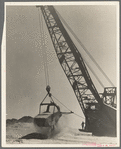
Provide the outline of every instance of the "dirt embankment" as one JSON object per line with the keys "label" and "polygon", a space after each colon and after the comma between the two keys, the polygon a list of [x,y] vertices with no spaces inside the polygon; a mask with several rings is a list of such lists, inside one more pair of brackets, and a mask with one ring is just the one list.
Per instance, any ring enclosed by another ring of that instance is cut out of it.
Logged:
{"label": "dirt embankment", "polygon": [[11,119],[7,119],[6,121],[6,125],[14,124],[17,123],[21,122],[22,123],[32,123],[33,121],[33,117],[29,116],[25,116],[19,119],[13,119],[15,118]]}

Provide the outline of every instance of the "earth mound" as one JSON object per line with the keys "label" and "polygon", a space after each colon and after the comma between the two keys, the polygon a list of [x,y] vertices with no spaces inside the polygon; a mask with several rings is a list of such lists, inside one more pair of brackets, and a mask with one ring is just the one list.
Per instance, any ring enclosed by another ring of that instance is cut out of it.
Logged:
{"label": "earth mound", "polygon": [[35,119],[30,116],[25,116],[21,118],[18,120],[18,122],[29,123],[33,122],[33,119]]}
{"label": "earth mound", "polygon": [[15,124],[17,121],[17,119],[7,119],[6,122],[7,125],[11,124]]}
{"label": "earth mound", "polygon": [[34,118],[30,116],[25,116],[19,119],[18,120],[13,118],[14,119],[7,119],[6,122],[7,125],[13,125],[13,124],[21,122],[22,123],[32,123]]}

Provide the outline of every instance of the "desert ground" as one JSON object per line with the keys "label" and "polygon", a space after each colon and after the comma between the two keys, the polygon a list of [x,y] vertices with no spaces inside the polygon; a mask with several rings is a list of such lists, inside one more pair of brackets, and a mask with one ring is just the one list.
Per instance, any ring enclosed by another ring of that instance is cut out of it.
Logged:
{"label": "desert ground", "polygon": [[[66,126],[65,118],[64,117],[60,119],[55,129],[51,135],[48,139],[28,137],[27,139],[26,135],[34,133],[35,134],[39,133],[39,131],[34,125],[33,120],[30,116],[26,121],[26,117],[22,118],[18,121],[14,120],[9,120],[7,121],[6,134],[6,144],[74,144],[87,147],[92,146],[117,146],[117,138],[113,137],[102,137],[92,136],[92,134],[91,133],[81,132],[76,128],[73,128],[67,125]],[[22,137],[25,137],[24,140]]]}

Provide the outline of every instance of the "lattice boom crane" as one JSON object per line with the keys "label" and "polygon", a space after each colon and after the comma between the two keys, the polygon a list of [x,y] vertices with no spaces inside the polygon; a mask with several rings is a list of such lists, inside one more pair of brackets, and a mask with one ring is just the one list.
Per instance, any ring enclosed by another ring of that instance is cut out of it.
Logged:
{"label": "lattice boom crane", "polygon": [[[88,124],[86,128],[89,130],[90,128],[92,132],[92,130],[95,126],[94,127],[94,122],[90,120],[91,118],[96,116],[95,113],[101,117],[103,116],[99,114],[101,114],[101,110],[105,111],[104,109],[103,98],[101,98],[96,89],[87,70],[86,66],[82,57],[80,53],[67,32],[64,27],[55,10],[53,6],[38,6],[36,7],[40,7],[41,10],[48,29],[52,42],[56,52],[57,56],[62,67],[73,89],[78,101],[81,108],[86,118],[86,120]],[[108,116],[108,120],[112,122],[111,126],[115,125],[115,120],[111,120],[112,118],[109,113]],[[110,96],[114,98],[116,89],[114,86],[113,91],[113,96]],[[108,95],[108,91],[105,90],[105,95],[104,93],[105,100]],[[90,110],[86,108],[88,107],[86,106],[90,107]],[[116,113],[115,111],[114,109],[114,113]],[[103,120],[106,118],[102,118]],[[91,95],[92,97],[89,96]],[[91,117],[90,115],[91,112]],[[97,122],[98,124],[98,119]],[[115,129],[114,132],[115,134]]]}

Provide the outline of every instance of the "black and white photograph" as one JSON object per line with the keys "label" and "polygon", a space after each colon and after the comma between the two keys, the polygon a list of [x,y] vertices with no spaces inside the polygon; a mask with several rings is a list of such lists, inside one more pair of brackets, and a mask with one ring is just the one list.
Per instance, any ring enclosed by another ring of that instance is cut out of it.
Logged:
{"label": "black and white photograph", "polygon": [[93,2],[5,2],[4,9],[4,18],[2,42],[2,63],[1,67],[2,73],[2,120],[2,147],[119,147],[120,129],[119,121],[120,113],[120,105],[119,76],[119,2],[98,2]]}

